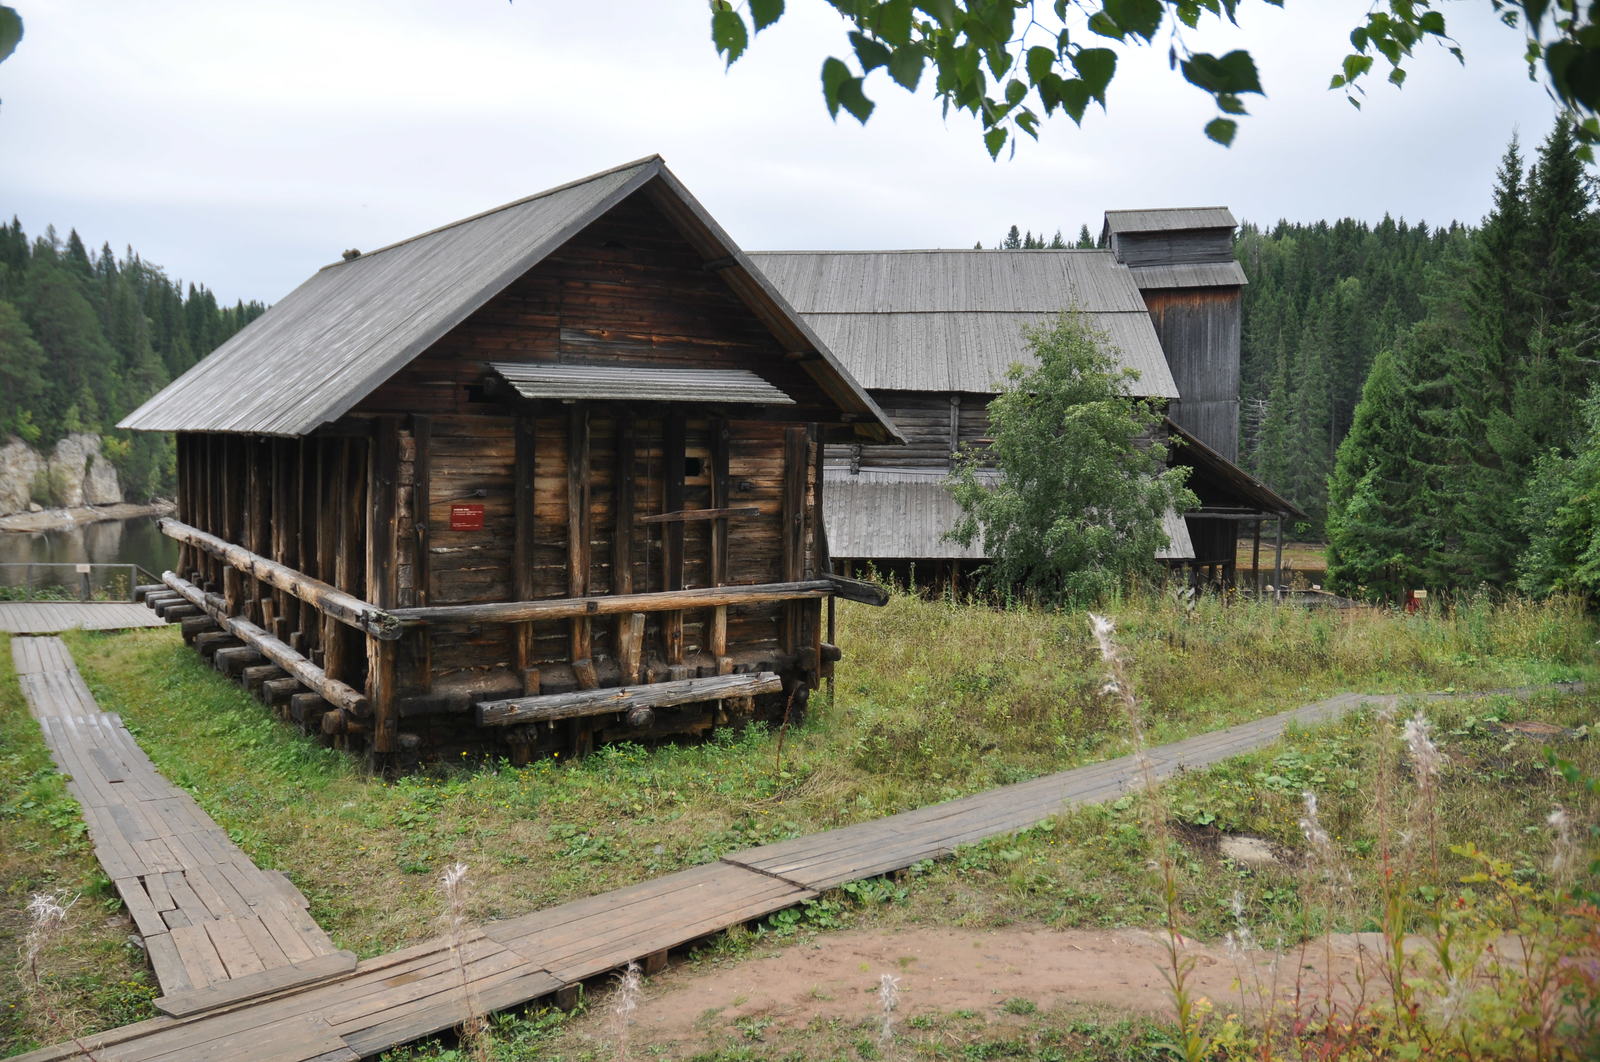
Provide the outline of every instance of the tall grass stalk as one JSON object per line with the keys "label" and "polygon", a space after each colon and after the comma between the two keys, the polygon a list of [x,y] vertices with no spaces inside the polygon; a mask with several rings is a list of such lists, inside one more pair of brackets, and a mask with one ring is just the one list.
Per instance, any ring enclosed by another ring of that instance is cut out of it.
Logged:
{"label": "tall grass stalk", "polygon": [[1087,617],[1108,676],[1102,690],[1117,700],[1124,711],[1134,749],[1133,755],[1141,777],[1155,841],[1162,882],[1166,952],[1169,966],[1162,971],[1171,991],[1177,1017],[1179,1041],[1175,1046],[1186,1062],[1202,1062],[1211,1052],[1203,1027],[1202,1015],[1188,986],[1194,960],[1183,954],[1184,941],[1179,926],[1181,909],[1176,866],[1172,856],[1173,843],[1164,804],[1148,753],[1139,702],[1128,678],[1125,660],[1113,637],[1116,628],[1109,618],[1090,612]]}
{"label": "tall grass stalk", "polygon": [[465,1049],[480,1062],[488,1062],[491,1058],[485,1022],[477,1004],[468,973],[465,952],[467,921],[465,912],[466,902],[466,887],[469,869],[465,863],[457,862],[445,869],[440,878],[440,889],[445,901],[443,916],[451,954],[461,982],[464,1016],[459,1028],[460,1041]]}
{"label": "tall grass stalk", "polygon": [[632,1026],[642,993],[642,971],[637,961],[630,961],[622,972],[616,975],[616,990],[609,1004],[610,1017],[613,1024],[616,1047],[616,1058],[621,1062],[626,1062],[630,1055]]}
{"label": "tall grass stalk", "polygon": [[886,973],[881,975],[878,990],[878,997],[881,1016],[881,1025],[878,1038],[878,1046],[880,1053],[887,1057],[893,1045],[895,1015],[898,1004],[899,978]]}
{"label": "tall grass stalk", "polygon": [[68,913],[79,897],[68,898],[65,891],[33,894],[26,908],[28,929],[24,938],[20,967],[23,981],[31,989],[34,1001],[61,1038],[72,1042],[80,1054],[92,1062],[99,1057],[75,1034],[63,1011],[57,1004],[52,990],[44,980],[41,961],[43,954],[65,925]]}

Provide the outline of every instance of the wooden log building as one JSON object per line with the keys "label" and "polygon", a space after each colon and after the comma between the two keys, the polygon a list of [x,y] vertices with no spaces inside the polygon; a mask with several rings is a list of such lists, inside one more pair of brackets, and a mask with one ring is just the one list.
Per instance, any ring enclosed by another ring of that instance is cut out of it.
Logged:
{"label": "wooden log building", "polygon": [[124,420],[124,428],[178,433],[179,511],[162,529],[181,543],[180,563],[146,599],[183,623],[189,639],[297,721],[383,763],[486,743],[503,745],[514,759],[583,753],[594,741],[700,733],[724,719],[794,710],[832,667],[831,596],[876,600],[876,591],[830,576],[821,469],[825,442],[894,443],[899,432],[811,329],[655,156],[328,266]]}
{"label": "wooden log building", "polygon": [[909,442],[885,446],[860,438],[826,447],[827,531],[835,560],[845,572],[867,567],[933,584],[971,572],[987,560],[980,542],[966,548],[944,537],[960,515],[944,484],[959,450],[987,445],[989,405],[1010,365],[1032,359],[1021,329],[1048,322],[1073,307],[1108,338],[1121,367],[1136,371],[1135,393],[1165,405],[1173,463],[1187,466],[1202,506],[1196,512],[1166,515],[1169,545],[1156,556],[1196,585],[1228,587],[1235,583],[1237,537],[1242,529],[1259,537],[1262,523],[1303,516],[1294,505],[1236,467],[1241,286],[1247,281],[1231,250],[1235,220],[1226,208],[1106,212],[1105,249],[757,252],[751,257],[887,412]]}

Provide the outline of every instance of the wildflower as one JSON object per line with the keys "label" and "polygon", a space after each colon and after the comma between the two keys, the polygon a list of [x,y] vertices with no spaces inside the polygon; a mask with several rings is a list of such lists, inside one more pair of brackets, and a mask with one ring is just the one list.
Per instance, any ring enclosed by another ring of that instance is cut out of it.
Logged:
{"label": "wildflower", "polygon": [[1444,758],[1432,736],[1432,727],[1419,708],[1415,715],[1406,721],[1402,729],[1402,735],[1415,771],[1419,789],[1430,789],[1440,773]]}
{"label": "wildflower", "polygon": [[1230,905],[1236,928],[1225,935],[1225,948],[1236,961],[1255,948],[1253,934],[1248,924],[1242,894],[1236,889],[1231,896]]}
{"label": "wildflower", "polygon": [[882,1015],[882,1024],[879,1036],[879,1049],[886,1049],[893,1039],[894,1013],[897,1007],[899,979],[888,974],[882,974],[880,980],[878,993]]}
{"label": "wildflower", "polygon": [[1557,805],[1547,818],[1547,823],[1554,833],[1549,870],[1551,877],[1561,882],[1576,861],[1576,847],[1570,817],[1563,806]]}

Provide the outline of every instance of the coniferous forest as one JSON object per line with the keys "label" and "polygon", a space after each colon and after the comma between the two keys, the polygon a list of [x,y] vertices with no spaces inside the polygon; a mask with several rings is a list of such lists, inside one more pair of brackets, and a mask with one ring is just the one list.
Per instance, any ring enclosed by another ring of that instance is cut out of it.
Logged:
{"label": "coniferous forest", "polygon": [[99,433],[118,472],[126,497],[139,500],[172,493],[174,480],[173,444],[169,436],[115,431],[117,420],[265,310],[258,302],[222,307],[206,287],[170,280],[159,266],[143,261],[131,248],[119,259],[107,244],[92,255],[74,229],[63,242],[52,227],[31,242],[17,219],[0,226],[0,441],[14,435],[44,450],[72,432]]}
{"label": "coniferous forest", "polygon": [[[1560,122],[1529,156],[1514,139],[1493,175],[1493,209],[1479,225],[1355,221],[1241,225],[1234,248],[1246,273],[1241,350],[1241,465],[1298,504],[1310,517],[1295,533],[1328,543],[1329,586],[1359,596],[1393,598],[1412,588],[1516,587],[1533,594],[1564,590],[1600,595],[1600,199],[1570,126]],[[1086,225],[1075,242],[1020,234],[1015,225],[996,248],[1094,247]]]}
{"label": "coniferous forest", "polygon": [[1518,587],[1533,594],[1568,589],[1592,595],[1600,591],[1600,377],[1596,371],[1600,329],[1600,220],[1593,177],[1586,170],[1570,127],[1562,122],[1528,159],[1513,139],[1495,176],[1492,210],[1471,238],[1436,262],[1424,291],[1423,314],[1376,354],[1328,483],[1329,584],[1346,591],[1393,598],[1408,587]]}

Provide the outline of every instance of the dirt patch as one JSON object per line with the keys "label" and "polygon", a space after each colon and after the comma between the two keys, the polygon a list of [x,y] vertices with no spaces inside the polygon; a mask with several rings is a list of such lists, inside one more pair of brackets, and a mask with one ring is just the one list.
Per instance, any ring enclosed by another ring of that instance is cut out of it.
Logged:
{"label": "dirt patch", "polygon": [[[884,973],[899,978],[897,1014],[902,1022],[920,1015],[970,1011],[1001,1022],[1007,1000],[1025,1000],[1042,1009],[1086,1005],[1170,1018],[1173,1004],[1162,970],[1169,965],[1164,934],[1142,930],[1089,931],[1010,927],[991,931],[937,928],[847,931],[792,944],[779,952],[722,966],[675,966],[648,984],[635,1014],[631,1042],[671,1055],[703,1048],[707,1041],[743,1026],[799,1030],[819,1021],[859,1022],[877,1015],[879,982]],[[1194,995],[1209,998],[1220,1012],[1256,1009],[1264,998],[1290,993],[1303,960],[1308,983],[1324,984],[1321,942],[1307,955],[1254,952],[1235,958],[1225,947],[1185,941],[1182,954],[1193,963],[1189,986]],[[1332,967],[1335,982],[1352,982],[1360,947],[1374,947],[1375,938],[1343,937],[1335,942]],[[603,1041],[612,1035],[604,998],[574,1032]]]}

